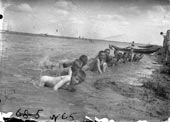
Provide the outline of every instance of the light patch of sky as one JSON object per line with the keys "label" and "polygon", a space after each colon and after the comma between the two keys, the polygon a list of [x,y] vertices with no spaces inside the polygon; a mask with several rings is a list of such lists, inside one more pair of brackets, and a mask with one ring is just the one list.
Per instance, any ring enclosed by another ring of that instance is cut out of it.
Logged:
{"label": "light patch of sky", "polygon": [[6,9],[6,15],[4,20],[9,30],[28,32],[37,33],[44,33],[56,35],[67,36],[78,36],[90,38],[106,39],[118,41],[134,41],[144,43],[154,43],[159,44],[162,37],[159,35],[160,31],[166,31],[166,29],[170,28],[170,8],[165,5],[155,4],[147,5],[146,2],[137,2],[123,4],[117,1],[117,2],[108,1],[106,2],[102,1],[97,1],[93,0],[92,2],[87,1],[83,1],[71,0],[72,1],[64,0],[49,0],[49,2],[37,0],[36,2],[28,2],[25,0],[22,2],[11,2]]}

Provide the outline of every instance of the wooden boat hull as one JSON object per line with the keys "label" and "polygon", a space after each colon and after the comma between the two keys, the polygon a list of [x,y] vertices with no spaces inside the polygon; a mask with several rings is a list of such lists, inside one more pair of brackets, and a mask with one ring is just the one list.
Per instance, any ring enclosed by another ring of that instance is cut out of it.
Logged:
{"label": "wooden boat hull", "polygon": [[[134,48],[134,52],[136,53],[140,53],[147,54],[153,53],[157,51],[162,47],[154,45],[149,48]],[[121,51],[129,51],[132,49],[127,48],[123,48],[113,45],[109,45],[109,48],[114,48]]]}
{"label": "wooden boat hull", "polygon": [[137,46],[140,48],[151,48],[155,45],[146,45],[144,46]]}

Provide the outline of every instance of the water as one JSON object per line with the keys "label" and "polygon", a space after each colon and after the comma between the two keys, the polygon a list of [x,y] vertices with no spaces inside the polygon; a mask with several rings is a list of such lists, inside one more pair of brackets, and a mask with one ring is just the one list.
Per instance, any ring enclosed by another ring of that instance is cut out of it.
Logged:
{"label": "water", "polygon": [[[4,55],[6,56],[5,61],[6,68],[7,67],[17,67],[24,68],[32,67],[37,68],[38,65],[41,60],[47,56],[49,56],[50,60],[57,63],[58,62],[62,60],[67,59],[72,60],[79,57],[80,55],[84,54],[90,57],[95,57],[101,49],[102,50],[107,49],[109,44],[117,44],[127,46],[127,44],[121,43],[114,43],[103,41],[94,41],[92,42],[87,40],[75,39],[54,38],[46,37],[29,36],[21,35],[7,34],[3,34],[3,38],[5,38],[5,46],[7,47]],[[18,69],[15,69],[15,73],[16,71]]]}
{"label": "water", "polygon": [[[129,46],[129,44],[127,43],[117,42],[97,41],[93,41],[78,39],[53,38],[49,37],[31,36],[27,35],[3,34],[3,38],[5,38],[4,44],[6,48],[5,47],[4,55],[4,59],[3,59],[5,70],[15,75],[23,75],[23,76],[32,78],[33,77],[37,77],[38,78],[40,74],[39,65],[42,60],[46,57],[48,56],[51,62],[57,63],[61,61],[62,60],[73,60],[84,54],[90,57],[95,57],[101,49],[102,50],[107,49],[109,44],[113,44],[124,47]],[[111,72],[108,72],[107,75],[119,80],[120,81],[125,82],[129,81],[130,84],[135,84],[135,81],[137,81],[139,77],[147,77],[151,75],[153,70],[152,66],[153,67],[151,59],[147,56],[146,55],[142,61],[138,63],[129,63],[126,65],[120,65],[111,69]],[[128,78],[125,76],[129,76]]]}
{"label": "water", "polygon": [[[50,60],[56,63],[62,60],[68,59],[72,60],[79,57],[80,55],[84,54],[90,57],[95,57],[99,51],[108,48],[108,44],[114,44],[120,46],[130,46],[126,43],[111,42],[101,41],[92,41],[77,39],[52,38],[48,37],[44,37],[20,35],[8,34],[3,34],[3,38],[5,38],[5,44],[6,50],[4,53],[5,56],[3,60],[4,64],[3,65],[4,72],[12,75],[6,75],[2,81],[8,88],[15,89],[16,93],[13,95],[16,97],[13,101],[6,104],[2,107],[3,110],[7,111],[15,111],[18,107],[23,106],[22,107],[35,109],[36,108],[43,108],[46,112],[41,114],[47,116],[52,113],[71,112],[77,112],[80,114],[76,117],[81,117],[85,115],[88,115],[100,117],[108,117],[113,118],[119,120],[125,119],[126,120],[151,118],[146,111],[148,109],[145,103],[137,98],[142,97],[143,90],[139,89],[135,89],[135,85],[139,86],[142,84],[139,80],[140,77],[147,77],[151,75],[153,70],[154,65],[152,63],[150,56],[146,56],[140,61],[142,62],[134,63],[121,64],[115,67],[109,68],[107,72],[101,75],[87,71],[86,73],[87,75],[86,81],[78,86],[76,93],[71,93],[64,90],[61,90],[57,92],[50,89],[40,88],[36,88],[28,82],[24,84],[24,81],[30,78],[34,78],[38,79],[40,75],[38,68],[39,63],[47,56],[49,56]],[[101,82],[102,89],[96,89],[93,84],[97,81]],[[113,84],[108,84],[111,82],[116,82],[117,86]]]}

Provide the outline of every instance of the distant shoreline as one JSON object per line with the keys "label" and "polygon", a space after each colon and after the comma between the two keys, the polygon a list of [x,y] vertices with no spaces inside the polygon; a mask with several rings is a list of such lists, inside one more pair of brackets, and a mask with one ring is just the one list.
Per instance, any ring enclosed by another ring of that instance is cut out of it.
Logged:
{"label": "distant shoreline", "polygon": [[[106,40],[98,39],[84,38],[85,37],[81,38],[77,37],[63,36],[59,36],[46,34],[42,34],[30,33],[22,32],[12,31],[4,30],[0,30],[0,33],[11,34],[21,35],[30,36],[44,37],[57,38],[73,39],[79,40],[77,39],[85,40],[93,42],[94,41],[105,41],[113,43],[113,42],[117,43],[121,43],[130,44],[131,42],[116,41]],[[135,43],[138,45],[146,45],[148,44]]]}
{"label": "distant shoreline", "polygon": [[[20,32],[14,31],[0,30],[0,33],[15,34],[24,35],[37,36],[46,37],[59,38],[74,39],[78,39],[87,40],[91,41],[89,40],[94,41],[101,41],[116,42],[120,42],[118,41],[104,40],[100,39],[96,39],[84,38],[85,37],[81,38],[77,37],[63,36],[59,36],[46,34],[40,34],[32,33]],[[130,42],[126,42],[124,43],[129,43]],[[123,43],[125,42],[121,42]]]}

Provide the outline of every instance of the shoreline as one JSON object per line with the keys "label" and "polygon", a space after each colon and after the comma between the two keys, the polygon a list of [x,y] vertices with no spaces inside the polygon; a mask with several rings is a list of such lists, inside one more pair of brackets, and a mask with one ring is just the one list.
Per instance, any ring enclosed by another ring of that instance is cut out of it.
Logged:
{"label": "shoreline", "polygon": [[[119,41],[113,40],[115,41],[111,40],[100,39],[94,38],[90,38],[78,37],[64,36],[52,35],[37,33],[32,33],[22,32],[10,31],[0,30],[0,33],[5,34],[11,34],[15,35],[30,36],[40,37],[47,38],[55,38],[68,39],[83,40],[88,41],[92,43],[97,42],[104,42],[117,43],[121,43],[129,45],[131,42],[127,42],[122,40],[123,41]],[[144,45],[148,45],[149,44],[138,43],[134,43],[137,45],[144,46]],[[155,45],[160,46],[162,45],[152,44]]]}

